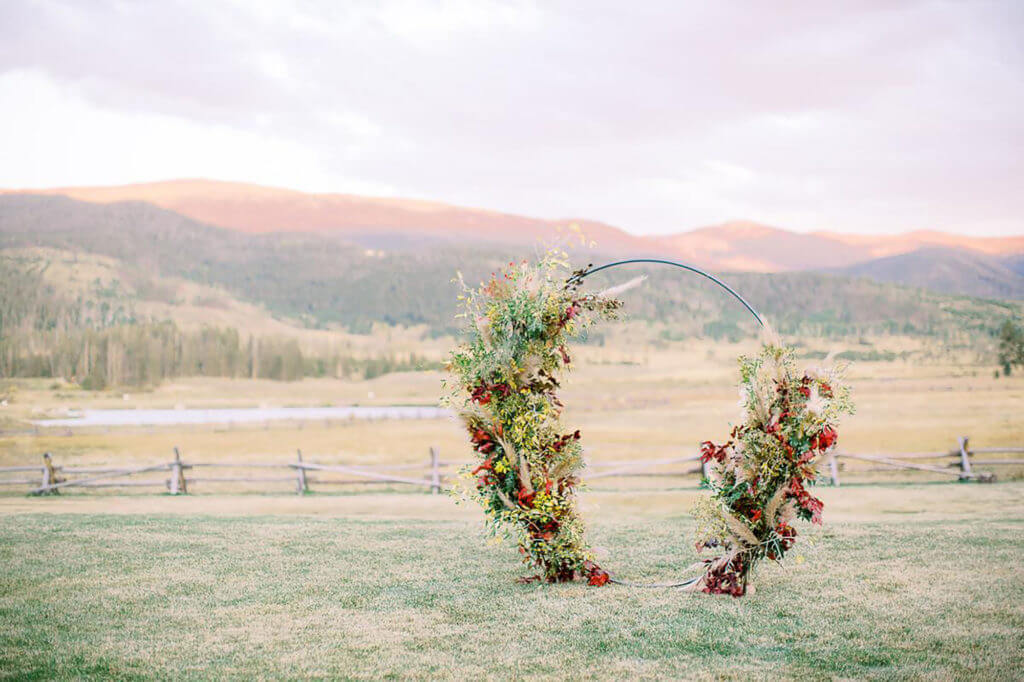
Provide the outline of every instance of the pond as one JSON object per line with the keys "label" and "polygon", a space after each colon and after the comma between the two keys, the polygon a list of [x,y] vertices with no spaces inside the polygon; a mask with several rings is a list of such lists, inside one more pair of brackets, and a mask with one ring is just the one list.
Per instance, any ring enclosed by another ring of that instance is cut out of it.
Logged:
{"label": "pond", "polygon": [[70,412],[67,417],[32,420],[33,424],[40,426],[138,426],[206,424],[256,423],[286,420],[385,420],[438,419],[450,416],[450,410],[434,406],[341,406],[337,407],[276,407],[201,409],[101,409]]}

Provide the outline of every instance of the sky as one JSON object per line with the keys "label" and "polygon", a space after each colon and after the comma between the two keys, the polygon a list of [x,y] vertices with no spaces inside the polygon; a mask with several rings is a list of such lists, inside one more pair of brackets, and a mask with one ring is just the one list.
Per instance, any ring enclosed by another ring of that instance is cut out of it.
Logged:
{"label": "sky", "polygon": [[1024,1],[688,2],[673,0],[634,2],[501,2],[188,0],[143,2],[5,0],[0,9],[0,188],[116,184],[198,176],[305,190],[420,198],[541,217],[598,219],[638,234],[666,234],[741,218],[801,231],[826,230],[871,234],[926,229],[994,236],[1024,233]]}

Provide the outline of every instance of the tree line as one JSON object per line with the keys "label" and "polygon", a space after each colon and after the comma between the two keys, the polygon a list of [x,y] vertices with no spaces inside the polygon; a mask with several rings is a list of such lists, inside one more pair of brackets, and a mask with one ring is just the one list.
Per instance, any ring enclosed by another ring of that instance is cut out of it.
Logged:
{"label": "tree line", "polygon": [[97,283],[73,296],[56,291],[44,278],[45,267],[23,267],[13,261],[0,259],[0,378],[27,377],[64,378],[90,390],[116,386],[151,386],[170,378],[189,376],[256,378],[291,381],[306,377],[371,378],[392,372],[437,368],[440,364],[414,354],[381,353],[367,358],[348,353],[303,351],[296,339],[287,337],[246,335],[233,328],[206,327],[195,331],[184,331],[171,321],[149,321],[137,319],[125,293],[114,285]]}
{"label": "tree line", "polygon": [[308,377],[371,378],[392,372],[436,369],[440,364],[413,353],[408,355],[382,354],[366,357],[337,353],[312,354],[304,351],[293,338],[242,335],[236,329],[207,327],[197,331],[182,331],[171,321],[151,323],[139,323],[96,329],[82,328],[47,334],[13,335],[0,337],[0,378],[45,377],[62,378],[93,391],[115,386],[152,386],[171,378],[193,376],[266,379],[292,381]]}

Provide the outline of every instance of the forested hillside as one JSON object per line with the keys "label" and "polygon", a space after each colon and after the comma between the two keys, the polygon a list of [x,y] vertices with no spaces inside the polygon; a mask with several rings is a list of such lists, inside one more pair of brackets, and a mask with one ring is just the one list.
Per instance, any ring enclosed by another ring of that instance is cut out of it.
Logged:
{"label": "forested hillside", "polygon": [[[274,314],[311,327],[339,326],[357,332],[367,331],[374,322],[408,325],[427,324],[438,333],[453,332],[456,289],[452,279],[459,270],[471,284],[484,278],[512,259],[531,255],[529,249],[499,251],[469,245],[461,247],[426,241],[387,251],[364,248],[326,235],[297,233],[250,235],[208,226],[144,203],[92,204],[51,196],[4,196],[0,198],[0,247],[45,246],[109,256],[147,271],[223,287],[240,298],[263,305]],[[936,336],[954,334],[966,328],[995,330],[1006,316],[1019,313],[1020,304],[939,295],[854,277],[805,273],[729,273],[724,277],[783,329],[813,335],[836,336],[871,333],[899,333]],[[634,317],[676,321],[689,333],[730,334],[743,311],[706,281],[657,268],[634,267],[631,271],[648,271],[653,278],[629,303]],[[578,263],[605,259],[600,254],[575,252],[571,257]],[[630,274],[624,269],[602,276],[605,283]]]}
{"label": "forested hillside", "polygon": [[[177,300],[167,278],[200,283],[259,306],[295,329],[337,329],[364,334],[376,323],[407,326],[426,325],[435,336],[455,332],[456,271],[475,284],[513,259],[530,256],[530,248],[506,249],[423,240],[386,250],[367,248],[324,234],[294,232],[252,235],[210,226],[144,203],[91,204],[57,196],[0,196],[0,303],[0,375],[72,376],[98,384],[155,382],[165,377],[192,374],[289,378],[318,374],[359,375],[423,365],[423,358],[351,357],[335,353],[303,354],[293,340],[255,336],[240,326],[182,331],[175,322]],[[833,338],[886,334],[930,337],[960,347],[990,342],[1005,320],[1022,318],[1021,303],[943,295],[855,277],[801,272],[768,274],[726,273],[724,277],[784,333]],[[598,289],[644,272],[650,276],[645,285],[625,295],[630,318],[665,324],[657,333],[670,339],[696,335],[732,339],[752,332],[752,322],[739,304],[704,279],[658,267],[633,266],[596,275],[587,285]],[[47,249],[110,259],[112,275],[73,283],[47,276]],[[162,317],[140,314],[139,303],[160,299],[167,313]],[[607,259],[599,254],[575,252],[571,257],[579,266]],[[21,257],[26,248],[44,254],[32,260]]]}
{"label": "forested hillside", "polygon": [[367,331],[374,322],[405,325],[426,324],[442,330],[452,315],[455,288],[450,281],[459,267],[476,279],[501,266],[507,254],[483,251],[457,252],[441,244],[426,249],[422,243],[386,252],[358,246],[329,236],[305,233],[249,235],[206,225],[145,203],[91,204],[61,197],[0,196],[0,248],[37,246],[100,254],[167,276],[175,276],[222,287],[244,299],[260,303],[279,316],[294,319],[314,328],[336,324],[355,331]]}
{"label": "forested hillside", "polygon": [[[390,372],[436,367],[438,363],[415,353],[398,354],[385,348],[375,353],[356,353],[344,347],[304,349],[293,335],[263,334],[218,324],[217,311],[224,301],[212,300],[211,323],[198,329],[181,329],[173,319],[158,319],[138,312],[145,304],[144,296],[175,296],[174,287],[159,278],[137,281],[138,289],[118,279],[94,279],[84,287],[68,281],[64,287],[54,286],[49,270],[61,267],[65,259],[78,257],[63,251],[0,251],[0,377],[58,377],[73,381],[90,390],[113,386],[153,386],[170,377],[191,376],[245,377],[293,380],[308,376],[371,377]],[[128,268],[118,274],[131,276],[137,273]]]}

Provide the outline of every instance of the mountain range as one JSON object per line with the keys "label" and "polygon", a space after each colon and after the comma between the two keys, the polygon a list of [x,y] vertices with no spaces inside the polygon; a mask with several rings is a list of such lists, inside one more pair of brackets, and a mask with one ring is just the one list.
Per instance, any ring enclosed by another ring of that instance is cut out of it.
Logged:
{"label": "mountain range", "polygon": [[204,180],[174,180],[161,182],[102,187],[72,187],[32,190],[5,190],[1,194],[58,195],[93,204],[143,202],[204,224],[249,234],[321,234],[368,248],[401,248],[426,242],[503,247],[523,247],[574,237],[570,227],[594,244],[595,254],[624,258],[641,256],[680,259],[711,270],[768,273],[814,270],[897,283],[948,293],[1007,299],[1024,299],[1024,235],[1009,237],[978,237],[920,230],[896,235],[856,235],[825,232],[800,233],[740,219],[671,235],[634,235],[599,221],[579,219],[549,220],[420,200],[367,197],[341,194],[313,194],[249,184]]}

